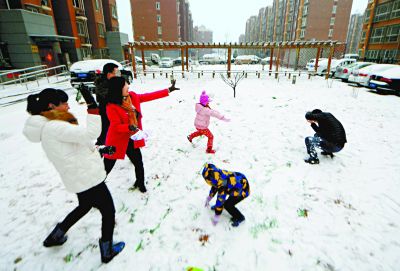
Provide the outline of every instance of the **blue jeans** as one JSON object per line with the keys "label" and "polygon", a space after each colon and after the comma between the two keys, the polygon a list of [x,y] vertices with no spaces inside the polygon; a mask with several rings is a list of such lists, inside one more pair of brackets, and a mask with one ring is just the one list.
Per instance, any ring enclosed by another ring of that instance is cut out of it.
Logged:
{"label": "blue jeans", "polygon": [[305,138],[305,142],[307,149],[308,154],[313,158],[318,158],[318,156],[315,148],[318,148],[323,150],[323,151],[331,153],[338,152],[344,147],[340,146],[339,146],[334,143],[332,143],[322,138],[319,135],[315,134],[317,135],[307,137]]}

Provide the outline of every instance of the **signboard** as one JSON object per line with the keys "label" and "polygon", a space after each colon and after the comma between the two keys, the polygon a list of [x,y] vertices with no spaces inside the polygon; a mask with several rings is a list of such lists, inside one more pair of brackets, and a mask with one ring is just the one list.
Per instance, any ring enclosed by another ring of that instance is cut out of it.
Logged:
{"label": "signboard", "polygon": [[37,45],[31,45],[31,49],[32,53],[39,53],[39,50]]}

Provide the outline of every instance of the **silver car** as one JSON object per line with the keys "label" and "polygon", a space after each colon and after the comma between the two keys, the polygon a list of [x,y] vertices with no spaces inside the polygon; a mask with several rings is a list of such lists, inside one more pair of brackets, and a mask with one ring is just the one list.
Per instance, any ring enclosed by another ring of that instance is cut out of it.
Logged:
{"label": "silver car", "polygon": [[349,77],[353,72],[354,70],[358,70],[360,69],[368,66],[373,64],[375,63],[367,62],[355,62],[357,63],[352,63],[348,65],[339,67],[338,66],[335,73],[335,77],[340,79],[344,82],[347,82]]}
{"label": "silver car", "polygon": [[367,87],[369,87],[369,82],[371,78],[371,76],[378,73],[397,66],[398,65],[388,64],[375,64],[359,69],[354,69],[352,74],[348,77],[348,82],[353,83]]}

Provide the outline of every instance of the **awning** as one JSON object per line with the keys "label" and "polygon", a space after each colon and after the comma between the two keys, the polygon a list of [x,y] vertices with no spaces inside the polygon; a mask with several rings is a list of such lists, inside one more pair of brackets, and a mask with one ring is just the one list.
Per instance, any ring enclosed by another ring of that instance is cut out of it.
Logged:
{"label": "awning", "polygon": [[46,35],[35,34],[31,35],[28,35],[37,42],[43,42],[47,41],[54,42],[58,41],[65,42],[72,42],[77,38],[69,36],[55,35]]}

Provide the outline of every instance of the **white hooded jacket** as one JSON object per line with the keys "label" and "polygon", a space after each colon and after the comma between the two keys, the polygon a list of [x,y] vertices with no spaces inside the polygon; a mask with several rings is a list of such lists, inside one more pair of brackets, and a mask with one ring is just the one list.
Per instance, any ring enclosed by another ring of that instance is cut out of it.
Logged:
{"label": "white hooded jacket", "polygon": [[63,120],[52,120],[40,115],[33,115],[28,118],[24,127],[23,134],[32,142],[41,142],[43,148],[48,158],[53,164],[58,172],[67,190],[74,193],[83,192],[99,184],[105,180],[106,174],[102,160],[92,141],[100,134],[100,125],[90,120],[90,118],[94,118],[98,116],[89,115],[87,128],[75,125]]}

